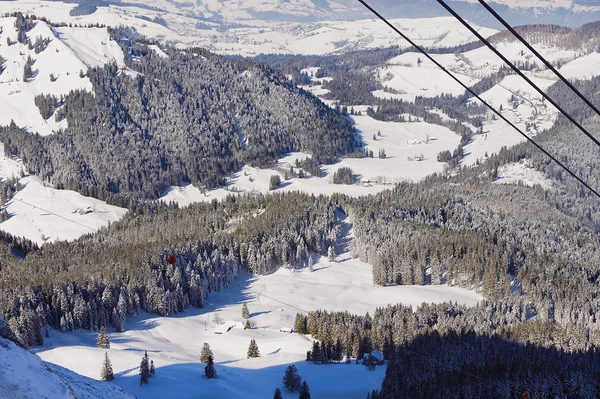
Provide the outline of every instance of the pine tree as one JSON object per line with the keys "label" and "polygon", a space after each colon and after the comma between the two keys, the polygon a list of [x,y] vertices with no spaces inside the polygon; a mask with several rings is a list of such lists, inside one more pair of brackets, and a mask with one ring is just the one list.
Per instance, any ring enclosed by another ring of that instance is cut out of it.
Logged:
{"label": "pine tree", "polygon": [[285,373],[282,380],[284,386],[288,391],[292,392],[296,392],[300,389],[302,380],[299,374],[295,365],[289,365],[286,369]]}
{"label": "pine tree", "polygon": [[110,348],[110,344],[109,340],[108,335],[104,326],[102,326],[100,330],[99,334],[97,338],[97,346],[100,348],[104,349],[108,349]]}
{"label": "pine tree", "polygon": [[101,380],[106,381],[111,381],[114,379],[114,375],[111,363],[107,352],[105,352],[105,356],[102,369],[101,372]]}
{"label": "pine tree", "polygon": [[318,363],[322,363],[321,353],[320,348],[319,342],[317,341],[313,341],[313,346],[311,355],[312,359],[313,362]]}
{"label": "pine tree", "polygon": [[279,388],[276,388],[273,399],[283,399],[282,393],[281,392]]}
{"label": "pine tree", "polygon": [[242,308],[242,318],[245,319],[249,319],[249,317],[250,317],[248,308],[246,302],[244,302]]}
{"label": "pine tree", "polygon": [[140,366],[140,386],[149,382],[149,377],[150,373],[149,368],[149,362],[147,352],[145,352],[145,354],[142,358],[142,360]]}
{"label": "pine tree", "polygon": [[255,340],[253,339],[252,338],[247,353],[247,357],[250,358],[260,357],[260,354],[258,346]]}
{"label": "pine tree", "polygon": [[205,374],[207,378],[211,379],[216,378],[216,371],[214,367],[214,363],[212,354],[208,356],[207,364],[205,367]]}
{"label": "pine tree", "polygon": [[251,329],[252,327],[251,322],[250,324],[250,320],[246,320],[246,322],[244,328],[245,329]]}
{"label": "pine tree", "polygon": [[311,273],[314,271],[314,262],[311,255],[310,257],[309,255],[308,260],[308,268]]}
{"label": "pine tree", "polygon": [[301,389],[300,387],[298,399],[310,399],[311,397],[309,388],[305,380],[302,383]]}
{"label": "pine tree", "polygon": [[208,343],[204,343],[201,351],[200,358],[200,362],[205,363],[207,363],[209,357],[213,356],[213,354]]}
{"label": "pine tree", "polygon": [[155,374],[155,367],[153,361],[153,360],[150,361],[150,365],[149,372],[150,376],[154,376]]}
{"label": "pine tree", "polygon": [[334,262],[336,254],[335,253],[335,248],[334,250],[333,246],[329,246],[328,251],[328,258],[329,262]]}
{"label": "pine tree", "polygon": [[364,362],[365,365],[368,370],[373,370],[375,369],[377,364],[377,360],[373,355],[369,354]]}

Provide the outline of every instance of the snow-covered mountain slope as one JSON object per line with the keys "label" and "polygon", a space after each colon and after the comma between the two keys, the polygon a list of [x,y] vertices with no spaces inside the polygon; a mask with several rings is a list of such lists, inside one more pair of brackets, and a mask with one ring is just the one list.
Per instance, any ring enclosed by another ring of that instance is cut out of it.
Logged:
{"label": "snow-covered mountain slope", "polygon": [[[172,317],[160,317],[144,314],[127,319],[124,333],[110,332],[111,347],[108,351],[116,377],[114,383],[121,386],[129,393],[140,399],[175,397],[182,399],[210,398],[245,399],[271,398],[276,387],[281,388],[286,399],[297,398],[297,393],[286,393],[280,381],[288,364],[295,364],[302,378],[307,380],[313,398],[364,398],[368,392],[379,387],[385,371],[385,366],[369,372],[362,364],[345,364],[317,365],[305,361],[307,351],[311,349],[311,338],[294,333],[281,332],[280,328],[292,328],[299,309],[306,310],[348,311],[354,314],[374,313],[376,308],[393,302],[417,307],[424,303],[456,302],[470,306],[476,305],[483,297],[472,291],[448,286],[395,286],[381,287],[373,285],[371,265],[352,258],[346,246],[332,263],[325,257],[315,258],[314,271],[283,269],[266,276],[239,275],[229,287],[209,296],[203,309],[191,309]],[[97,378],[105,351],[95,347],[97,333],[86,331],[63,333],[52,330],[50,337],[36,351],[43,360],[58,364],[92,378]],[[203,379],[204,365],[198,361],[203,342],[208,342],[214,354],[217,380]],[[156,374],[147,385],[140,387],[138,365],[145,350],[156,365]],[[251,319],[257,326],[252,329],[244,329],[241,308],[242,302],[247,302]],[[261,355],[258,359],[246,359],[250,339],[256,339]],[[342,225],[343,237],[340,244],[353,238],[351,227],[346,218]],[[216,314],[221,321],[218,326],[215,321]],[[229,322],[235,327],[228,331]]]}
{"label": "snow-covered mountain slope", "polygon": [[[289,22],[267,19],[262,20],[257,18],[241,21],[236,17],[223,25],[219,25],[211,22],[200,22],[192,15],[174,11],[168,12],[152,10],[131,6],[118,6],[100,7],[92,15],[74,16],[69,15],[75,4],[69,4],[31,0],[20,2],[0,2],[0,13],[19,11],[47,17],[50,21],[83,24],[104,24],[110,26],[131,26],[147,37],[187,46],[199,46],[220,53],[250,55],[262,53],[299,54],[326,54],[397,45],[405,49],[408,44],[379,20],[369,19],[349,21],[321,20],[317,22]],[[428,47],[451,47],[474,41],[474,36],[451,17],[424,19],[393,19],[393,23],[404,31],[420,45]],[[491,36],[497,30],[486,28],[480,28],[480,33],[485,36]],[[246,2],[236,2],[238,8]],[[295,4],[298,2],[285,2],[285,4]],[[210,4],[216,5],[221,4],[216,1]]]}
{"label": "snow-covered mountain slope", "polygon": [[50,363],[45,363],[36,355],[4,338],[0,337],[0,398],[21,399],[57,399],[61,398],[70,399],[134,399],[120,387],[112,383],[98,381],[78,374],[72,371]]}
{"label": "snow-covered mountain slope", "polygon": [[[34,176],[29,175],[20,179],[19,183],[24,187],[4,206],[11,218],[0,224],[0,230],[8,232],[15,236],[25,237],[39,244],[61,240],[74,240],[82,235],[90,233],[111,222],[117,221],[126,214],[126,209],[110,205],[97,199],[83,196],[76,192],[68,190],[58,190],[44,183]],[[19,176],[25,171],[21,161],[4,156],[4,146],[0,142],[0,180]]]}
{"label": "snow-covered mountain slope", "polygon": [[[27,45],[17,41],[16,18],[0,18],[0,56],[5,60],[3,64],[5,69],[0,75],[0,125],[8,125],[12,120],[20,127],[31,133],[47,135],[65,126],[66,121],[56,121],[54,115],[45,120],[34,101],[36,95],[49,94],[59,97],[77,89],[92,90],[92,85],[87,77],[80,77],[80,72],[86,73],[88,67],[101,65],[113,61],[124,67],[123,54],[118,44],[110,39],[106,28],[54,28],[42,21],[35,22],[35,26],[27,34],[28,39],[33,43],[39,38],[50,40],[45,49],[38,53]],[[24,68],[29,56],[33,61],[33,77],[24,82]]]}

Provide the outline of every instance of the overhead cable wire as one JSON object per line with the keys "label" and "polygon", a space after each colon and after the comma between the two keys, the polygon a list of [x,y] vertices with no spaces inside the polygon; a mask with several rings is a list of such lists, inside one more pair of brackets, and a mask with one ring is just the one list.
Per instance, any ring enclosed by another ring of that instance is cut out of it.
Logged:
{"label": "overhead cable wire", "polygon": [[491,7],[483,0],[478,0],[480,4],[484,7],[508,30],[540,60],[544,63],[547,68],[549,69],[565,84],[589,106],[594,112],[600,116],[600,110],[583,94],[563,75],[544,57],[529,43],[509,24]]}
{"label": "overhead cable wire", "polygon": [[476,98],[516,131],[520,134],[570,175],[597,197],[600,199],[600,193],[592,187],[555,157],[510,121],[500,112],[493,107],[471,88],[460,80],[455,75],[442,65],[425,50],[418,45],[406,35],[397,28],[384,17],[363,0],[357,0],[364,6],[410,44],[440,69],[448,75],[468,92]]}
{"label": "overhead cable wire", "polygon": [[597,139],[572,116],[566,111],[555,101],[537,85],[509,60],[486,39],[443,0],[436,0],[441,5],[460,22],[468,29],[493,52],[541,95],[547,100],[556,108],[572,123],[595,143],[600,149],[600,141]]}

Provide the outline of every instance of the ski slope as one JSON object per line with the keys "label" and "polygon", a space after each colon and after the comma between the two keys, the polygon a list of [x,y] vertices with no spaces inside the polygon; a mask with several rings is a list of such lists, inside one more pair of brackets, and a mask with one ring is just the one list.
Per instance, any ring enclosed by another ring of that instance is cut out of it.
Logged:
{"label": "ski slope", "polygon": [[[39,37],[50,39],[48,47],[37,55],[33,49],[29,50],[27,45],[17,42],[17,32],[14,26],[15,18],[0,18],[0,56],[7,60],[4,63],[5,70],[0,76],[0,125],[8,125],[12,121],[30,133],[38,133],[45,136],[66,127],[66,121],[56,121],[54,115],[45,121],[34,102],[35,95],[51,94],[59,98],[73,90],[85,90],[92,91],[92,85],[87,77],[80,78],[80,72],[86,73],[89,67],[100,66],[115,61],[120,67],[124,67],[124,56],[118,44],[110,39],[106,28],[53,28],[41,21],[37,21],[33,29],[27,34],[32,43]],[[35,61],[33,65],[34,77],[27,82],[23,81],[23,72],[25,63],[29,56]],[[13,43],[8,47],[7,39]],[[51,75],[57,80],[52,82]]]}
{"label": "ski slope", "polygon": [[[369,391],[380,388],[384,376],[385,366],[369,372],[363,365],[347,364],[316,365],[305,361],[306,353],[313,346],[310,337],[280,332],[281,328],[292,327],[297,312],[321,309],[332,311],[348,311],[356,314],[373,313],[377,307],[396,302],[418,307],[422,303],[452,301],[474,307],[483,297],[472,291],[448,286],[401,286],[373,287],[371,266],[351,257],[347,248],[342,248],[333,263],[323,257],[317,258],[312,273],[305,269],[296,271],[284,268],[266,276],[240,275],[227,289],[209,295],[204,309],[191,309],[172,317],[160,317],[144,314],[126,320],[124,333],[110,333],[111,347],[108,351],[116,377],[114,382],[139,399],[174,397],[181,399],[238,399],[262,399],[272,397],[276,386],[282,390],[286,399],[297,398],[297,394],[286,393],[281,382],[286,366],[295,363],[301,376],[307,381],[313,398],[363,399]],[[105,351],[94,347],[97,333],[84,331],[63,334],[53,330],[43,347],[35,349],[41,358],[92,378],[98,378]],[[209,343],[214,354],[217,380],[203,379],[204,364],[199,363],[199,355],[204,342]],[[156,366],[156,374],[146,386],[140,387],[138,367],[145,350]],[[247,331],[242,328],[241,305],[246,302],[256,328]],[[250,338],[255,338],[261,353],[261,358],[245,359]],[[351,227],[346,219],[343,224],[344,239],[352,239]],[[216,313],[226,323],[218,325],[214,322]],[[229,331],[223,326],[238,325]]]}

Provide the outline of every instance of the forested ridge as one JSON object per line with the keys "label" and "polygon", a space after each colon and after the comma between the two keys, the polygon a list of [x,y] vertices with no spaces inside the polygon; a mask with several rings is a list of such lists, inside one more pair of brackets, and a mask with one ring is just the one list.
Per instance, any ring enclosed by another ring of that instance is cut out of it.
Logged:
{"label": "forested ridge", "polygon": [[[100,326],[110,326],[122,331],[124,318],[143,310],[163,315],[172,315],[190,306],[201,307],[207,295],[224,287],[243,270],[258,274],[272,273],[283,263],[305,268],[311,253],[325,254],[339,236],[335,206],[324,198],[295,193],[231,197],[220,203],[196,204],[181,210],[175,206],[160,205],[136,215],[129,213],[124,219],[93,235],[86,236],[72,243],[62,242],[44,245],[41,249],[24,252],[22,242],[7,239],[0,242],[0,248],[5,256],[0,261],[0,310],[19,339],[27,346],[40,344],[46,324],[65,331],[81,328],[97,330]],[[168,264],[167,259],[173,255],[177,260],[175,265]]]}
{"label": "forested ridge", "polygon": [[[45,118],[57,109],[56,120],[66,119],[69,127],[46,137],[25,133],[14,124],[0,128],[0,138],[7,154],[21,157],[28,170],[59,188],[76,190],[82,194],[119,203],[118,197],[156,198],[169,186],[190,182],[197,186],[210,188],[224,184],[227,177],[245,165],[270,166],[285,153],[298,150],[311,153],[319,163],[333,162],[340,156],[353,151],[354,137],[351,125],[337,113],[311,95],[296,87],[283,76],[265,66],[214,55],[194,49],[182,51],[166,47],[168,58],[159,57],[143,40],[131,40],[124,50],[132,56],[126,62],[134,72],[121,71],[115,64],[90,69],[87,74],[93,85],[93,94],[82,90],[75,91],[60,99],[44,96],[35,100]],[[120,41],[120,30],[112,34]]]}
{"label": "forested ridge", "polygon": [[[450,303],[417,307],[390,304],[369,315],[316,311],[297,315],[296,331],[311,334],[329,351],[333,346],[358,359],[373,349],[381,350],[389,363],[381,389],[368,398],[505,398],[527,391],[535,398],[590,398],[600,396],[600,290],[600,202],[527,142],[490,156],[479,165],[429,177],[420,183],[403,183],[379,194],[356,199],[337,194],[329,198],[296,193],[238,196],[180,209],[176,205],[138,201],[121,221],[76,241],[46,244],[39,248],[28,241],[0,233],[0,311],[18,340],[26,346],[41,344],[48,325],[65,332],[80,328],[95,330],[102,326],[122,330],[125,318],[142,311],[170,316],[190,306],[202,307],[208,294],[226,287],[242,270],[265,275],[287,264],[299,269],[308,265],[310,253],[325,255],[340,237],[339,217],[347,214],[353,225],[352,255],[372,264],[374,284],[449,284],[480,291],[486,299],[473,308]],[[338,116],[264,66],[166,48],[169,59],[160,59],[141,42],[133,41],[129,66],[141,74],[130,78],[112,65],[88,72],[96,93],[74,92],[61,101],[59,114],[67,118],[70,128],[49,137],[27,136],[14,125],[0,130],[0,138],[10,153],[22,156],[26,164],[44,179],[100,198],[126,193],[154,198],[162,187],[188,179],[197,184],[214,185],[243,163],[267,164],[288,149],[310,150],[323,163],[353,148],[352,128]],[[555,128],[537,135],[536,140],[595,188],[600,188],[599,149],[560,116]],[[371,114],[385,120],[406,111],[426,114],[427,106],[456,111],[458,133],[462,122],[476,123],[479,107],[466,107],[467,98],[442,97],[416,100],[415,104],[387,101]],[[494,183],[502,166],[526,160],[552,182],[551,189]],[[559,83],[548,91],[596,135],[599,120]],[[600,78],[576,84],[597,104]],[[354,93],[344,84],[331,87],[354,99],[364,96],[368,81]],[[1,184],[0,197],[8,198],[15,192],[16,180]],[[479,83],[476,90],[487,90],[505,71]],[[215,87],[215,81],[232,85],[225,94]],[[52,106],[54,100],[40,98],[41,109]],[[189,85],[177,77],[187,74],[195,77]],[[190,92],[202,92],[202,103]],[[203,121],[193,126],[188,118]],[[107,158],[95,159],[95,151]]]}

